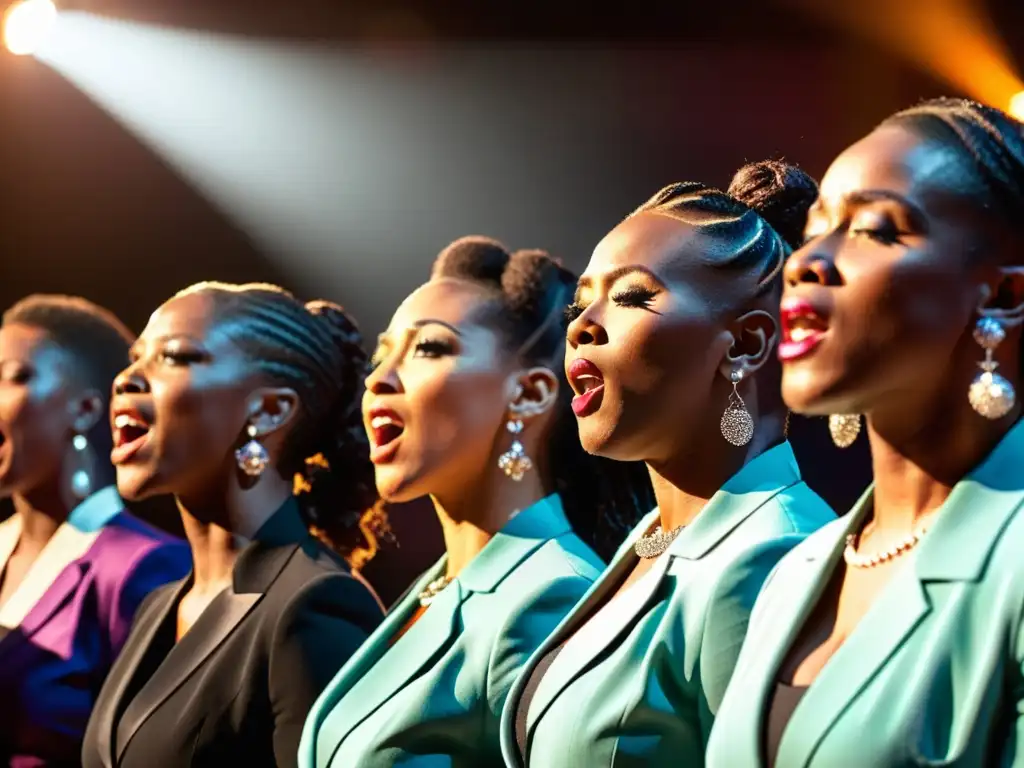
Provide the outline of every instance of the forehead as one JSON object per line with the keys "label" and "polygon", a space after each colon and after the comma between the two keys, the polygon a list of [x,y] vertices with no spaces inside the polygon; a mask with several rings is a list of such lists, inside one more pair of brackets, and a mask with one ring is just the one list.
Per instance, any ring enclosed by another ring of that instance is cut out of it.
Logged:
{"label": "forehead", "polygon": [[965,176],[969,173],[960,156],[954,149],[934,140],[924,138],[900,126],[886,126],[876,130],[844,151],[831,165],[820,184],[820,199],[826,203],[834,203],[855,192],[873,190],[890,191],[922,203],[937,195],[948,194],[965,185]]}
{"label": "forehead", "polygon": [[627,218],[612,230],[596,247],[583,276],[595,280],[607,273],[626,267],[643,267],[659,275],[680,270],[699,263],[699,257],[706,240],[696,224],[684,222],[662,214],[644,212]]}
{"label": "forehead", "polygon": [[168,337],[184,335],[203,339],[213,327],[215,301],[210,294],[194,293],[173,298],[163,304],[151,316],[142,336],[149,337]]}
{"label": "forehead", "polygon": [[15,322],[4,324],[0,329],[0,360],[16,360],[24,362],[32,362],[38,365],[49,363],[60,365],[66,362],[67,354],[55,343],[50,338],[46,331],[35,326]]}
{"label": "forehead", "polygon": [[484,288],[468,281],[451,278],[439,278],[422,285],[406,298],[396,311],[389,327],[389,331],[401,331],[425,320],[438,320],[457,327],[463,327],[473,323],[479,315],[479,311],[491,298],[489,292]]}

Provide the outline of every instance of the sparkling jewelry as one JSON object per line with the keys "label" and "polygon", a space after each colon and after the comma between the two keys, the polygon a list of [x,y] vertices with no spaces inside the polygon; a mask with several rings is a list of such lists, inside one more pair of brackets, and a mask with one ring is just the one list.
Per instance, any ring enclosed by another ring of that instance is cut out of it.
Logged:
{"label": "sparkling jewelry", "polygon": [[72,493],[78,500],[83,500],[90,496],[93,490],[93,479],[90,471],[94,463],[92,451],[87,438],[84,434],[75,434],[72,443],[76,468],[71,475],[70,484]]}
{"label": "sparkling jewelry", "polygon": [[855,442],[861,430],[861,416],[857,414],[834,414],[829,416],[828,423],[830,433],[833,441],[836,446],[843,449],[847,448]]}
{"label": "sparkling jewelry", "polygon": [[453,581],[453,577],[443,576],[429,583],[418,595],[419,603],[424,607],[429,606],[440,593]]}
{"label": "sparkling jewelry", "polygon": [[870,555],[862,555],[857,552],[857,537],[853,534],[848,535],[846,539],[846,546],[844,550],[844,560],[850,566],[856,568],[871,568],[890,561],[904,554],[916,546],[926,531],[922,529],[911,532],[903,539],[887,549]]}
{"label": "sparkling jewelry", "polygon": [[247,429],[250,440],[235,452],[236,461],[240,469],[247,475],[251,477],[257,477],[261,475],[269,463],[269,455],[265,447],[256,440],[257,429],[254,425],[250,424]]}
{"label": "sparkling jewelry", "polygon": [[685,526],[680,526],[666,533],[659,524],[652,533],[639,537],[634,546],[635,553],[642,559],[653,559],[665,552]]}
{"label": "sparkling jewelry", "polygon": [[985,359],[978,365],[982,370],[969,386],[968,398],[973,409],[985,418],[994,420],[1004,417],[1015,405],[1015,392],[1011,383],[995,371],[999,364],[993,360],[993,352],[1005,338],[1005,331],[1000,322],[993,318],[983,316],[978,320],[972,337],[985,351]]}
{"label": "sparkling jewelry", "polygon": [[[503,472],[514,481],[518,482],[522,480],[526,472],[533,468],[532,461],[525,453],[524,448],[518,439],[514,439],[509,450],[499,456],[498,465]],[[507,424],[507,430],[515,436],[523,431],[523,422],[519,420],[509,420]]]}
{"label": "sparkling jewelry", "polygon": [[743,376],[742,371],[734,369],[730,378],[733,389],[720,423],[721,432],[727,441],[736,446],[746,445],[752,439],[754,428],[753,420],[742,399],[738,392],[738,386]]}

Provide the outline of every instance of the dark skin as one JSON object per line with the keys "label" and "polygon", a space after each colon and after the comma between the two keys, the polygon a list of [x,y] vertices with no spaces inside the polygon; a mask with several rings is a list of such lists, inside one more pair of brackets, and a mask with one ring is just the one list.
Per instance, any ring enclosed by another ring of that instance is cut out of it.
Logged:
{"label": "dark skin", "polygon": [[[697,225],[648,211],[625,220],[598,245],[580,281],[575,301],[577,315],[567,330],[566,372],[578,357],[597,365],[603,377],[604,389],[599,409],[578,419],[581,441],[588,452],[621,461],[646,461],[660,510],[660,525],[667,532],[692,521],[718,489],[744,465],[783,439],[785,414],[776,400],[774,406],[757,394],[762,387],[777,387],[777,371],[771,358],[778,333],[772,297],[753,301],[757,277],[715,270],[700,262],[703,250],[718,245],[706,239]],[[721,436],[720,421],[733,388],[729,378],[734,370],[743,374],[738,390],[756,424],[753,440],[742,448],[731,445]],[[655,562],[640,559],[619,591],[636,582]],[[578,395],[584,389],[570,374],[570,382]]]}
{"label": "dark skin", "polygon": [[[0,577],[0,605],[6,603],[23,581],[41,551],[78,502],[70,493],[68,479],[72,437],[76,434],[89,434],[102,425],[106,402],[98,391],[86,382],[72,355],[52,342],[43,329],[18,323],[9,323],[0,328],[0,455],[0,496],[11,498],[22,527],[20,538]],[[96,489],[114,483],[114,469],[98,455],[93,480]]]}
{"label": "dark skin", "polygon": [[[824,338],[809,354],[784,364],[783,396],[794,411],[811,414],[864,413],[871,447],[875,485],[873,510],[858,540],[859,553],[882,552],[914,531],[924,530],[956,484],[990,453],[1021,414],[1020,398],[1011,412],[999,420],[984,419],[970,408],[966,392],[984,354],[971,335],[980,311],[1009,310],[1024,301],[1024,286],[1019,265],[1024,243],[1007,222],[984,209],[982,199],[959,186],[973,173],[968,161],[950,148],[918,137],[903,127],[882,127],[843,153],[827,172],[806,229],[810,241],[790,259],[785,270],[784,302],[798,297],[809,302],[828,325]],[[889,581],[910,560],[899,557],[871,569],[840,567],[781,668],[778,679],[807,687],[856,627]],[[1020,328],[1011,324],[995,356],[1001,373],[1018,388]]]}
{"label": "dark skin", "polygon": [[[213,294],[195,293],[173,298],[156,311],[132,351],[132,364],[117,378],[111,410],[114,419],[121,412],[132,412],[150,427],[143,446],[117,465],[117,483],[123,497],[138,500],[160,494],[174,494],[193,557],[193,586],[178,606],[178,639],[186,633],[217,594],[230,587],[236,557],[260,527],[293,493],[292,481],[276,470],[287,435],[294,426],[301,406],[295,391],[268,383],[222,330]],[[247,425],[257,426],[257,437],[270,454],[271,465],[254,485],[241,475],[234,457],[235,449],[248,440]]]}
{"label": "dark skin", "polygon": [[[542,447],[557,396],[558,379],[550,369],[525,365],[513,355],[503,335],[487,320],[486,309],[495,299],[487,290],[469,281],[440,277],[418,288],[401,304],[378,343],[363,400],[364,422],[373,447],[377,488],[383,499],[402,503],[428,494],[432,499],[443,530],[447,555],[447,576],[455,576],[519,510],[525,509],[549,494],[550,483],[543,473]],[[508,450],[512,439],[505,427],[510,419],[520,419],[525,426],[518,438],[535,465],[518,483],[508,479],[498,466],[498,455]],[[403,424],[392,455],[378,455],[378,437],[371,422],[378,409],[389,409]]]}

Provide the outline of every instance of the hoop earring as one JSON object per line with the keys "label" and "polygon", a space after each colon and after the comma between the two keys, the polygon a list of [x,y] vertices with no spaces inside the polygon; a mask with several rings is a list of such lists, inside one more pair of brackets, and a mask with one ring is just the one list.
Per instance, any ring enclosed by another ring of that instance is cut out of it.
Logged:
{"label": "hoop earring", "polygon": [[738,392],[738,385],[744,376],[740,370],[734,370],[730,377],[733,389],[720,422],[720,429],[724,438],[730,443],[738,447],[746,445],[752,438],[754,430],[753,420],[742,399]]}
{"label": "hoop earring", "polygon": [[247,433],[251,439],[235,451],[236,461],[241,471],[250,477],[259,477],[265,470],[269,462],[269,455],[266,449],[256,438],[257,430],[255,425],[250,424],[247,428]]}
{"label": "hoop earring", "polygon": [[[501,454],[498,460],[498,467],[513,481],[518,482],[522,480],[526,472],[532,469],[532,461],[526,454],[521,442],[514,438],[509,450]],[[506,425],[509,432],[514,435],[521,434],[524,423],[520,420],[509,420]]]}
{"label": "hoop earring", "polygon": [[69,485],[72,496],[78,501],[82,501],[89,497],[94,491],[94,485],[93,476],[95,468],[95,455],[86,436],[82,434],[75,434],[72,440],[73,456],[73,464],[70,475]]}
{"label": "hoop earring", "polygon": [[985,350],[985,359],[978,365],[982,370],[969,386],[968,399],[973,409],[982,416],[991,420],[1002,419],[1015,405],[1015,392],[1013,386],[1006,378],[995,372],[998,365],[993,358],[994,351],[1005,338],[1005,331],[1001,323],[993,318],[984,316],[978,319],[972,338]]}
{"label": "hoop earring", "polygon": [[861,416],[857,414],[833,414],[828,417],[828,424],[833,443],[839,448],[844,449],[850,447],[856,440],[861,430]]}

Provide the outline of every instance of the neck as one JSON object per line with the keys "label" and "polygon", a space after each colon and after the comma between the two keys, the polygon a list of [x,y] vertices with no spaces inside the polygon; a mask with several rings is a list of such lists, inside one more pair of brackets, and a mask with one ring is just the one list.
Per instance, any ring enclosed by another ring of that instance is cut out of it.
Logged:
{"label": "neck", "polygon": [[46,544],[56,531],[69,517],[71,509],[62,497],[64,495],[55,487],[36,489],[25,494],[14,495],[12,499],[14,509],[21,521],[21,532],[18,549],[39,550]]}
{"label": "neck", "polygon": [[754,436],[746,446],[738,447],[731,445],[718,433],[711,440],[689,441],[686,448],[665,461],[647,461],[660,516],[659,523],[666,532],[690,524],[703,509],[711,497],[744,466],[765,451],[784,440],[785,414],[767,414],[756,421]]}
{"label": "neck", "polygon": [[223,489],[175,497],[185,533],[191,549],[193,561],[193,582],[200,592],[207,588],[218,590],[231,581],[234,566],[239,553],[252,540],[259,529],[285,502],[292,494],[292,488],[274,472],[267,472],[252,489],[243,490],[233,479]]}
{"label": "neck", "polygon": [[535,470],[528,473],[519,483],[495,471],[475,484],[464,484],[454,493],[431,496],[443,532],[447,557],[446,575],[453,578],[477,555],[514,514],[527,508],[546,496],[543,482]]}
{"label": "neck", "polygon": [[918,407],[905,405],[873,410],[866,419],[871,448],[874,483],[873,500],[873,525],[892,532],[908,533],[918,527],[944,503],[952,488],[984,460],[1020,417],[1022,405],[1018,402],[1011,414],[997,421],[990,421],[975,413],[966,403],[966,397],[961,393],[954,401],[938,405],[918,400]]}

